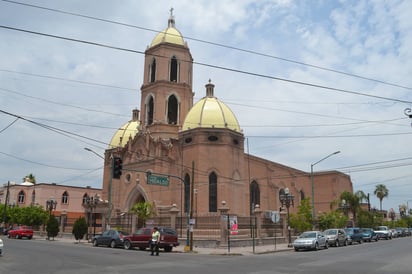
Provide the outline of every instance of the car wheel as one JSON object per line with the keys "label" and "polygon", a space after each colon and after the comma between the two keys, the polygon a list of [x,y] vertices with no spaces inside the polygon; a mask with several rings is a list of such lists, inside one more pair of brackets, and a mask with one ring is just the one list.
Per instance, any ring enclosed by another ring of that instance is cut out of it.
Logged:
{"label": "car wheel", "polygon": [[300,250],[296,247],[294,248],[297,253],[298,251]]}
{"label": "car wheel", "polygon": [[319,245],[316,241],[314,250],[317,250],[315,251],[319,250]]}
{"label": "car wheel", "polygon": [[348,245],[348,241],[346,239],[344,242],[344,246],[347,246]]}
{"label": "car wheel", "polygon": [[92,245],[95,247],[99,246],[98,245],[97,241],[95,238],[92,242]]}
{"label": "car wheel", "polygon": [[328,249],[328,242],[326,240],[325,244],[324,249]]}
{"label": "car wheel", "polygon": [[124,243],[124,247],[127,251],[128,250],[132,249],[132,246],[130,241],[125,241]]}
{"label": "car wheel", "polygon": [[116,243],[115,240],[113,240],[111,241],[109,246],[112,248],[115,248],[116,247]]}
{"label": "car wheel", "polygon": [[167,252],[171,252],[173,248],[174,247],[168,246],[167,246],[163,248],[165,249],[164,250]]}
{"label": "car wheel", "polygon": [[337,239],[335,242],[335,246],[338,247],[339,247],[339,241]]}

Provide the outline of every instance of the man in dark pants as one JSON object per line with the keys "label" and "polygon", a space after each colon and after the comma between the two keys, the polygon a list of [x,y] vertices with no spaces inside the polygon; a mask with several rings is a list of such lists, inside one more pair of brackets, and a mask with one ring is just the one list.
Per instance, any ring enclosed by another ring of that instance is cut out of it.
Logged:
{"label": "man in dark pants", "polygon": [[151,254],[151,256],[153,256],[155,251],[157,257],[158,255],[159,257],[159,248],[160,236],[160,232],[159,232],[157,227],[154,227],[152,233],[152,238],[150,246]]}

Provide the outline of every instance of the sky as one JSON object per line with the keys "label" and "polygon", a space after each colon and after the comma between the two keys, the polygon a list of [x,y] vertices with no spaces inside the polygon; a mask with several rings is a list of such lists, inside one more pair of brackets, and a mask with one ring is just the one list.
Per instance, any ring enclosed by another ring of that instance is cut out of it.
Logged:
{"label": "sky", "polygon": [[228,105],[236,115],[245,136],[245,148],[248,153],[307,172],[337,170],[351,176],[354,189],[370,193],[372,207],[379,208],[379,201],[373,193],[377,184],[384,184],[390,193],[383,201],[383,209],[394,208],[397,213],[400,204],[412,205],[412,120],[405,114],[412,106],[412,0],[379,1],[275,0],[206,1],[166,0],[151,1],[75,0],[29,0],[10,1],[0,0],[0,183],[14,182],[21,183],[26,175],[32,173],[38,182],[102,188],[103,161],[99,156],[103,154],[116,130],[132,118],[132,109],[140,108],[140,90],[143,80],[144,52],[156,34],[166,28],[171,7],[176,21],[176,28],[181,31],[194,59],[193,89],[196,102],[205,95],[205,86],[210,78],[215,87],[215,96]]}

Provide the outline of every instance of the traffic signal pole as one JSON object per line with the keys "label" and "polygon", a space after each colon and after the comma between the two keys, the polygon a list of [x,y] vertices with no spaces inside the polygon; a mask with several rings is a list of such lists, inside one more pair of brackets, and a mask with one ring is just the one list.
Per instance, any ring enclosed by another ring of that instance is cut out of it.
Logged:
{"label": "traffic signal pole", "polygon": [[106,229],[110,229],[111,222],[111,218],[112,200],[112,187],[114,168],[114,157],[111,157],[111,168],[109,184],[108,202],[108,214],[107,218],[108,222],[106,226]]}

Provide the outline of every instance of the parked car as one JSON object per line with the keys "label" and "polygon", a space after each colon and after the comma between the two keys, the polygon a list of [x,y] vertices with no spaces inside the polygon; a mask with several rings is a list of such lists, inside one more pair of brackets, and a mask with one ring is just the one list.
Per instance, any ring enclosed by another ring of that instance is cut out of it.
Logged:
{"label": "parked car", "polygon": [[371,228],[363,228],[361,229],[362,233],[362,238],[364,242],[378,241],[379,239],[379,235]]}
{"label": "parked car", "polygon": [[113,248],[121,246],[123,246],[124,242],[124,237],[128,235],[130,235],[126,232],[118,230],[117,230],[110,229],[112,230],[107,230],[102,233],[101,235],[97,235],[93,237],[92,241],[92,245],[96,247],[101,245],[106,246]]}
{"label": "parked car", "polygon": [[362,239],[363,235],[360,229],[360,228],[355,227],[353,228],[346,228],[344,229],[347,236],[349,246],[353,244],[353,242],[356,242],[360,244],[362,243]]}
{"label": "parked car", "polygon": [[0,237],[0,256],[4,255],[3,254],[3,250],[4,246],[3,241]]}
{"label": "parked car", "polygon": [[[138,249],[143,250],[150,247],[150,243],[152,232],[152,228],[145,227],[138,229],[135,233],[125,237],[124,240],[124,249],[140,248]],[[158,231],[160,232],[160,239],[159,248],[163,249],[167,252],[171,252],[173,248],[179,245],[177,233],[175,229],[168,227],[158,227]]]}
{"label": "parked car", "polygon": [[29,239],[32,239],[33,235],[33,231],[32,227],[28,226],[18,226],[14,227],[9,230],[8,231],[8,238],[15,238],[17,239],[25,237]]}
{"label": "parked car", "polygon": [[391,239],[392,239],[392,231],[386,226],[379,226],[373,230],[379,235],[379,239],[385,238],[386,240]]}
{"label": "parked car", "polygon": [[300,249],[304,249],[308,250],[309,249],[317,250],[320,248],[328,249],[328,242],[325,236],[322,232],[318,231],[306,231],[301,234],[293,243],[294,250],[297,251]]}
{"label": "parked car", "polygon": [[345,231],[342,229],[328,229],[324,231],[324,235],[326,236],[329,246],[333,246],[331,245],[338,247],[344,245],[342,246],[347,246],[348,242],[348,240]]}

